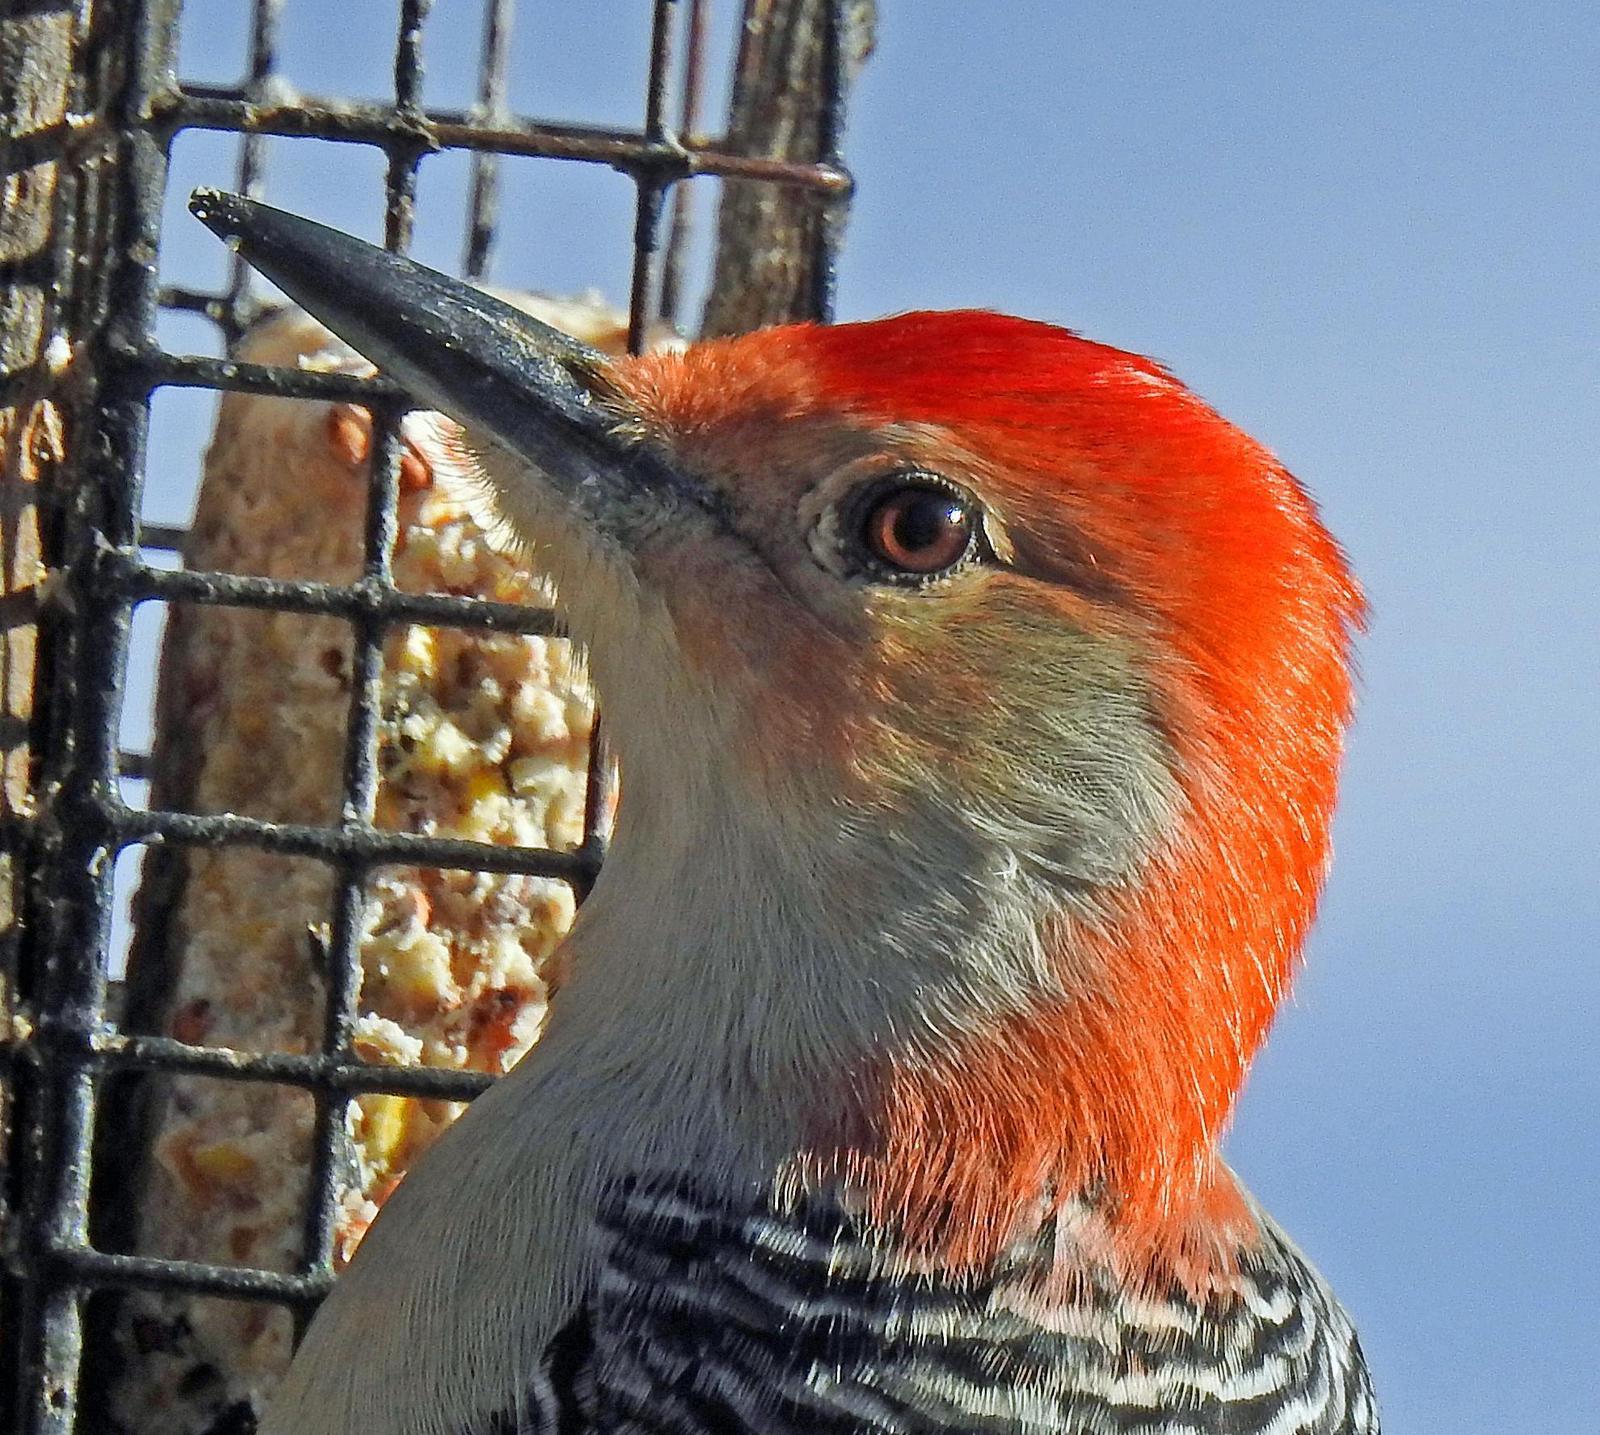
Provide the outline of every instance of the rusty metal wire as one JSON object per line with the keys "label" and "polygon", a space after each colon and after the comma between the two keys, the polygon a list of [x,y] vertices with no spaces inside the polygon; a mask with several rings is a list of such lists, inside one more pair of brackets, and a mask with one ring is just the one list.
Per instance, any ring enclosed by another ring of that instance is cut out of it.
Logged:
{"label": "rusty metal wire", "polygon": [[[99,8],[79,83],[102,102],[71,136],[25,137],[42,155],[63,155],[59,230],[78,252],[51,256],[61,269],[52,320],[63,334],[92,311],[94,392],[77,475],[52,519],[53,590],[41,621],[45,644],[36,769],[37,810],[25,820],[6,819],[5,846],[26,868],[26,919],[8,1031],[0,1032],[0,1075],[16,1096],[1,1212],[5,1218],[0,1357],[0,1426],[23,1435],[64,1435],[89,1428],[81,1372],[95,1357],[85,1304],[101,1290],[156,1289],[273,1302],[306,1317],[333,1280],[334,1194],[347,1102],[364,1091],[466,1100],[490,1080],[475,1073],[369,1066],[353,1054],[362,883],[376,866],[394,863],[551,875],[585,891],[602,859],[608,764],[595,739],[583,843],[575,852],[537,851],[395,833],[373,826],[382,638],[392,625],[415,622],[499,631],[552,632],[552,614],[501,603],[398,591],[392,579],[403,397],[384,379],[277,369],[164,352],[155,336],[162,309],[203,314],[231,348],[262,311],[247,269],[236,259],[220,293],[160,285],[156,267],[171,145],[186,130],[241,134],[237,188],[262,193],[266,136],[293,136],[377,147],[385,157],[385,242],[398,251],[410,243],[421,159],[443,149],[473,154],[464,273],[486,274],[496,235],[500,157],[529,156],[614,167],[636,184],[629,338],[636,351],[663,304],[675,309],[682,283],[678,260],[663,255],[663,218],[676,185],[700,175],[769,183],[816,198],[811,317],[825,318],[840,215],[851,184],[836,152],[845,85],[844,4],[830,8],[820,81],[824,139],[814,159],[767,158],[694,133],[704,17],[701,0],[654,0],[644,126],[639,131],[533,121],[508,111],[506,79],[513,0],[486,0],[476,105],[462,113],[422,105],[428,0],[402,0],[393,44],[393,103],[280,97],[276,40],[285,0],[254,0],[247,71],[238,86],[192,85],[173,75],[179,0],[127,0]],[[117,750],[131,622],[135,607],[146,602],[247,605],[343,618],[353,627],[355,657],[339,823],[328,828],[136,808],[124,801],[120,780],[148,773],[147,756]],[[320,1050],[312,1055],[249,1054],[118,1031],[110,1000],[114,859],[131,845],[252,845],[323,861],[337,874]],[[149,555],[181,546],[182,530],[140,521],[152,394],[166,386],[357,401],[373,410],[373,468],[360,581],[345,586],[156,567]],[[96,1126],[109,1076],[153,1071],[297,1086],[313,1094],[317,1114],[301,1268],[290,1274],[130,1255],[99,1248],[91,1237]],[[72,178],[67,160],[91,156],[104,166],[97,181]]]}

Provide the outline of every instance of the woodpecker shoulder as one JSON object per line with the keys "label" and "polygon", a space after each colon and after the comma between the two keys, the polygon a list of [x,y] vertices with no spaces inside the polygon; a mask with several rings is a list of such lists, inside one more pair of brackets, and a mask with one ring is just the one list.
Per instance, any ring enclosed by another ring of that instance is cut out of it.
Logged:
{"label": "woodpecker shoulder", "polygon": [[976,1280],[953,1281],[929,1272],[889,1272],[883,1247],[827,1196],[784,1210],[772,1205],[737,1209],[709,1200],[682,1181],[626,1182],[608,1195],[601,1214],[603,1261],[590,1296],[551,1345],[519,1408],[462,1431],[460,1435],[586,1435],[590,1432],[673,1432],[680,1435],[1109,1435],[1113,1432],[1225,1432],[1234,1435],[1377,1435],[1378,1420],[1365,1362],[1349,1320],[1315,1270],[1265,1217],[1259,1245],[1242,1256],[1231,1290],[1199,1301],[1177,1288],[1137,1297],[1112,1278],[1074,1283],[1069,1296],[1042,1298],[1060,1254],[1061,1231],[1047,1222]]}

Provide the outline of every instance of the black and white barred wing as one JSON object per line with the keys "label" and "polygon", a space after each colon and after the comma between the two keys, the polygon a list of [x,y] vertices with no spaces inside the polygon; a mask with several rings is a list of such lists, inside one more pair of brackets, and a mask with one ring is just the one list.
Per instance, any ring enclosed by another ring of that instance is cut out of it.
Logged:
{"label": "black and white barred wing", "polygon": [[1106,1289],[1036,1321],[1016,1312],[1004,1296],[1043,1250],[1023,1251],[983,1286],[886,1279],[878,1253],[835,1210],[729,1213],[678,1188],[655,1185],[623,1191],[604,1214],[609,1256],[589,1303],[553,1342],[521,1412],[501,1417],[484,1435],[1042,1435],[1375,1435],[1378,1421],[1366,1367],[1350,1322],[1314,1271],[1276,1230],[1247,1270],[1239,1299],[1199,1306],[1180,1296],[1138,1301]]}

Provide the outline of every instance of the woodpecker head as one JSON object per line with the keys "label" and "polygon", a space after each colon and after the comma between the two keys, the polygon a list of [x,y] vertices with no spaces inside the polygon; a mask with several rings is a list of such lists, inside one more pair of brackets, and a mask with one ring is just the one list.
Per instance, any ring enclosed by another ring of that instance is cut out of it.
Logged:
{"label": "woodpecker head", "polygon": [[[980,312],[910,314],[871,323],[781,328],[661,354],[612,361],[467,286],[306,221],[209,193],[195,211],[278,284],[427,404],[457,419],[508,523],[555,585],[573,635],[585,645],[624,776],[616,852],[631,842],[705,887],[703,945],[738,967],[720,1021],[746,1033],[741,1079],[797,1090],[793,1171],[847,1184],[899,1239],[957,1268],[992,1256],[1030,1211],[1075,1200],[1098,1213],[1111,1253],[1176,1266],[1224,1246],[1249,1222],[1215,1144],[1300,950],[1325,870],[1338,755],[1351,704],[1349,645],[1362,600],[1307,494],[1272,457],[1154,363],[1046,325]],[[694,852],[743,865],[734,888],[691,866]],[[702,967],[681,1002],[707,1001],[703,953],[682,954]]]}

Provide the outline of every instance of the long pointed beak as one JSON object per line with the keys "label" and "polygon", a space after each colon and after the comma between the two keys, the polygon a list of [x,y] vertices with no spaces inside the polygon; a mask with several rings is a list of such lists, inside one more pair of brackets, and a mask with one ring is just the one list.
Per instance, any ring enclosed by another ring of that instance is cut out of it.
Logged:
{"label": "long pointed beak", "polygon": [[629,435],[628,414],[605,402],[611,361],[602,353],[459,280],[320,224],[236,195],[201,188],[190,199],[191,212],[283,291],[427,406],[438,409],[517,459],[545,489],[565,498],[589,522],[623,541],[657,525],[674,502],[687,500],[702,508],[716,507],[709,493]]}

